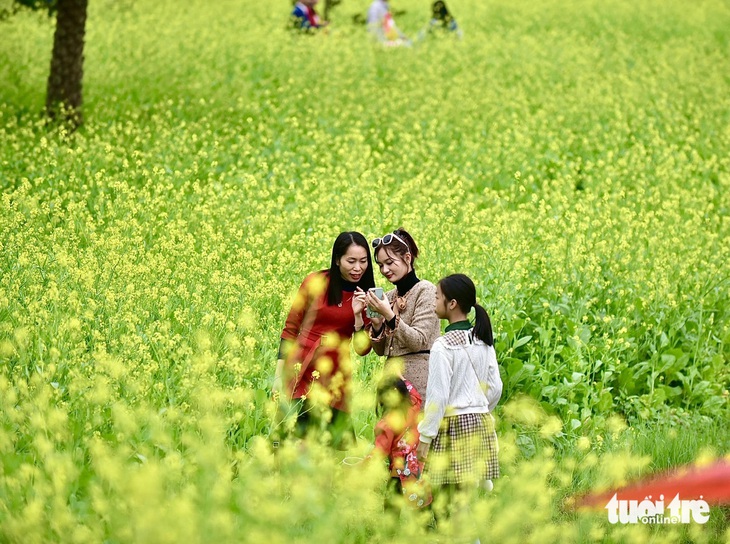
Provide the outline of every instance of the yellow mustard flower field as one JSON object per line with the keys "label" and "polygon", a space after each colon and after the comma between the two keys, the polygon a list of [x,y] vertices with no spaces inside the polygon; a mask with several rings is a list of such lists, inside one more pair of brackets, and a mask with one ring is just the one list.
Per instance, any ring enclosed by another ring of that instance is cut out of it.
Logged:
{"label": "yellow mustard flower field", "polygon": [[[90,0],[84,63],[84,125],[73,134],[42,117],[54,26],[47,13],[21,10],[0,25],[0,543],[415,542],[711,542],[730,543],[730,510],[713,504],[708,522],[665,525],[610,523],[605,509],[575,509],[576,497],[591,490],[609,490],[653,472],[690,463],[701,466],[730,454],[730,4],[722,0],[447,1],[464,37],[423,34],[431,12],[427,0],[391,0],[400,29],[413,38],[412,47],[379,47],[353,17],[366,12],[369,0],[342,0],[327,31],[303,35],[287,29],[291,1]],[[373,440],[375,385],[384,363],[373,353],[355,360],[354,420],[359,444],[347,453],[286,443],[274,451],[271,386],[284,319],[304,275],[328,267],[332,243],[340,231],[357,230],[370,239],[404,226],[421,247],[417,274],[433,282],[458,271],[475,279],[479,300],[491,315],[504,392],[496,412],[502,474],[491,493],[475,493],[469,515],[429,528],[422,512],[404,511],[399,519],[383,513],[386,467],[346,462],[367,456]]]}

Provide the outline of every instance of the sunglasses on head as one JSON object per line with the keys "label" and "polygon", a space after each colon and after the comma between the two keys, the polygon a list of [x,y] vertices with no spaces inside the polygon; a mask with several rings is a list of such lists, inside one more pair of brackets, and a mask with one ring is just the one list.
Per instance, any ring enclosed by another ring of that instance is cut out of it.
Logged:
{"label": "sunglasses on head", "polygon": [[372,241],[372,246],[375,250],[381,245],[389,245],[395,239],[401,243],[407,248],[409,247],[407,243],[397,235],[394,233],[390,233],[385,235],[381,238],[377,238]]}

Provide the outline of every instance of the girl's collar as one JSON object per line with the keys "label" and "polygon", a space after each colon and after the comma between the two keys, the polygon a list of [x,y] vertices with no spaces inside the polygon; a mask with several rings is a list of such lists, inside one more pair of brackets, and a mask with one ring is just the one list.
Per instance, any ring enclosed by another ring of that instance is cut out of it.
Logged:
{"label": "girl's collar", "polygon": [[472,324],[467,320],[464,320],[452,323],[446,327],[445,332],[449,332],[455,330],[468,330],[472,328]]}

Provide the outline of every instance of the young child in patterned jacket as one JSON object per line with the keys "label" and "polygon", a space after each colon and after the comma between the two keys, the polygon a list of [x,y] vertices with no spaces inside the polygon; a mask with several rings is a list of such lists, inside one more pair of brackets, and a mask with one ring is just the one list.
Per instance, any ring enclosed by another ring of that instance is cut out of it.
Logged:
{"label": "young child in patterned jacket", "polygon": [[395,496],[404,496],[408,504],[416,508],[423,508],[432,502],[430,490],[422,479],[423,463],[417,459],[416,449],[419,443],[418,423],[422,400],[420,395],[410,382],[398,376],[390,376],[382,380],[377,389],[377,412],[380,418],[375,427],[375,455],[379,455],[388,460],[390,476],[385,499],[386,509],[398,510],[403,502]]}

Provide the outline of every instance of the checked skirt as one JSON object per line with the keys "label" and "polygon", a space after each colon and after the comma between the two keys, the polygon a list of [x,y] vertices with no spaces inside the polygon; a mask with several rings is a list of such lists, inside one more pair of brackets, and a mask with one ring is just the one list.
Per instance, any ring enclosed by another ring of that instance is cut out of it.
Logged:
{"label": "checked skirt", "polygon": [[429,476],[431,483],[435,485],[476,483],[486,479],[497,479],[500,474],[498,460],[498,444],[494,421],[492,414],[462,414],[443,418],[439,432],[432,443],[425,469]]}

